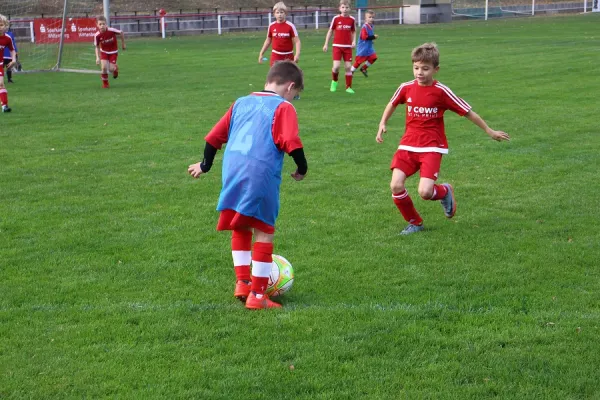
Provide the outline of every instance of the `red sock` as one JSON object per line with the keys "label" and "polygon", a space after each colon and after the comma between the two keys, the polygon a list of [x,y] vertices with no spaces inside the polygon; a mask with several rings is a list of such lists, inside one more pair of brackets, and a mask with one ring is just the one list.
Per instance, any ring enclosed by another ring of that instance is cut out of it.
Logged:
{"label": "red sock", "polygon": [[108,74],[106,74],[102,73],[101,76],[102,81],[103,85],[103,87],[107,87],[109,85],[108,80]]}
{"label": "red sock", "polygon": [[5,89],[0,89],[0,101],[1,105],[8,105],[8,97],[7,90]]}
{"label": "red sock", "polygon": [[352,84],[352,81],[353,77],[352,73],[347,73],[345,76],[346,84],[346,88],[351,88]]}
{"label": "red sock", "polygon": [[447,187],[443,185],[440,185],[434,184],[433,194],[430,200],[439,200],[443,199],[446,195],[448,191]]}
{"label": "red sock", "polygon": [[240,231],[233,230],[231,244],[234,268],[237,280],[250,281],[251,279],[250,269],[251,261],[252,231],[247,230],[238,230]]}
{"label": "red sock", "polygon": [[392,195],[394,202],[406,221],[411,224],[416,225],[421,225],[423,221],[419,214],[416,210],[412,201],[405,188],[403,192]]}
{"label": "red sock", "polygon": [[253,269],[252,267],[251,287],[251,291],[258,295],[262,295],[267,288],[268,284],[272,261],[273,245],[272,243],[260,242],[255,242],[253,248],[252,257]]}
{"label": "red sock", "polygon": [[359,64],[356,60],[355,63],[353,65],[354,69],[358,69],[360,65],[360,62]]}
{"label": "red sock", "polygon": [[339,72],[333,72],[332,70],[332,80],[337,82],[338,80]]}

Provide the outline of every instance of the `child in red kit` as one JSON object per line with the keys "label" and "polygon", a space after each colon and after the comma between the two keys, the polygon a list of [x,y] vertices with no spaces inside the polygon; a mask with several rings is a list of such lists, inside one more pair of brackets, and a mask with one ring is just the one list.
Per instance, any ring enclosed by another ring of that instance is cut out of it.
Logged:
{"label": "child in red kit", "polygon": [[404,218],[409,224],[400,234],[407,235],[423,230],[423,220],[415,208],[405,186],[406,179],[420,170],[419,195],[425,200],[440,200],[446,217],[451,218],[455,215],[456,205],[453,188],[449,183],[435,184],[439,174],[443,154],[448,154],[448,146],[445,133],[443,115],[447,109],[467,118],[483,130],[495,141],[506,141],[510,139],[507,133],[491,129],[481,117],[472,110],[470,105],[456,95],[446,86],[435,80],[434,76],[439,70],[439,52],[435,44],[427,43],[413,49],[412,56],[414,80],[402,84],[397,90],[385,109],[381,119],[376,139],[378,143],[383,143],[383,134],[387,132],[386,123],[399,104],[406,104],[406,124],[405,132],[391,163],[392,177],[390,185],[394,202]]}
{"label": "child in red kit", "polygon": [[346,87],[346,92],[350,94],[355,93],[352,87],[352,49],[356,47],[356,39],[355,18],[349,15],[350,10],[350,6],[347,0],[341,0],[339,8],[340,14],[333,18],[326,36],[323,51],[327,53],[329,41],[332,35],[334,36],[332,55],[333,60],[332,75],[332,81],[330,87],[331,93],[337,90],[339,71],[342,59],[344,60]]}
{"label": "child in red kit", "polygon": [[113,78],[116,79],[119,73],[117,64],[118,52],[118,46],[117,35],[119,35],[121,39],[121,44],[122,50],[126,50],[126,46],[123,32],[117,29],[108,27],[106,18],[103,15],[96,18],[98,30],[94,37],[94,43],[96,55],[96,64],[101,66],[102,71],[101,76],[103,88],[109,88],[108,76],[109,72],[113,74]]}
{"label": "child in red kit", "polygon": [[[297,63],[300,57],[301,45],[297,30],[294,24],[286,20],[287,8],[283,2],[278,2],[273,6],[273,11],[276,21],[270,24],[268,29],[267,36],[258,57],[258,62],[262,64],[264,53],[271,44],[272,46],[270,61],[271,67],[275,62],[285,60],[292,60]],[[294,45],[297,53],[294,56]]]}

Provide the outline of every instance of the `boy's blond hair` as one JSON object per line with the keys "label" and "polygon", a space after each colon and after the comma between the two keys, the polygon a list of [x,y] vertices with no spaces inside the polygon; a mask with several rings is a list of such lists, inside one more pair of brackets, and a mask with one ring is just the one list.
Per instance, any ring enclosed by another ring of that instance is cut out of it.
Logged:
{"label": "boy's blond hair", "polygon": [[340,0],[339,5],[339,6],[344,5],[348,6],[350,9],[350,4],[349,0]]}
{"label": "boy's blond hair", "polygon": [[432,64],[434,68],[439,66],[439,51],[435,43],[425,43],[413,49],[411,56],[413,63],[420,62]]}
{"label": "boy's blond hair", "polygon": [[372,10],[368,10],[365,12],[365,16],[368,15],[370,15],[375,16],[375,12]]}
{"label": "boy's blond hair", "polygon": [[96,17],[96,22],[98,22],[102,21],[106,23],[107,21],[105,16],[101,15]]}
{"label": "boy's blond hair", "polygon": [[10,25],[9,21],[7,17],[1,14],[0,15],[0,24],[1,24],[8,27]]}
{"label": "boy's blond hair", "polygon": [[273,6],[273,10],[274,12],[278,10],[282,10],[283,12],[287,14],[287,6],[283,3],[285,2],[278,2]]}

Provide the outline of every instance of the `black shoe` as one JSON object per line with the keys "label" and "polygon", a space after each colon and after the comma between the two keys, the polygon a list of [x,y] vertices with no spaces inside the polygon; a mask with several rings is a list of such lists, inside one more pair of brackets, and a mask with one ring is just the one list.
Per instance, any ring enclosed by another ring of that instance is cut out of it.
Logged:
{"label": "black shoe", "polygon": [[5,105],[6,106],[2,106],[2,111],[3,113],[10,112],[11,112],[11,108],[9,108],[9,107]]}
{"label": "black shoe", "polygon": [[10,83],[14,83],[12,79],[8,79],[8,81],[6,82]]}
{"label": "black shoe", "polygon": [[360,68],[360,70],[365,77],[368,77],[368,74],[366,69],[362,68]]}

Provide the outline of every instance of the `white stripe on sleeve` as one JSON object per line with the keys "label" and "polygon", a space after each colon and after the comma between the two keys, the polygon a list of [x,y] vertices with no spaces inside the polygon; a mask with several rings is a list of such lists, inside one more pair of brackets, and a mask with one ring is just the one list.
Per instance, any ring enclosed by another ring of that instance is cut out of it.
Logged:
{"label": "white stripe on sleeve", "polygon": [[457,96],[446,86],[438,82],[437,81],[436,86],[437,87],[443,90],[454,103],[461,108],[466,112],[470,111],[472,107],[462,99]]}

